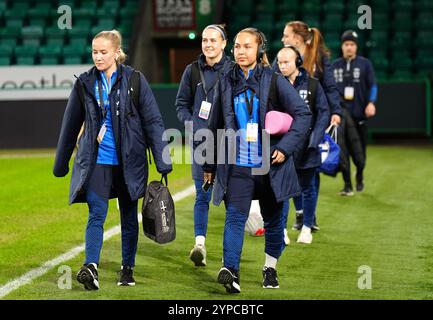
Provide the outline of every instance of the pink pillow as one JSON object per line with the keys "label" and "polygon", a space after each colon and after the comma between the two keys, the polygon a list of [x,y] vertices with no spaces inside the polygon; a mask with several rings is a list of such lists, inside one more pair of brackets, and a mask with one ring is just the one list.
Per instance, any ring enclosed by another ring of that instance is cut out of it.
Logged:
{"label": "pink pillow", "polygon": [[271,111],[266,114],[265,121],[265,130],[271,135],[282,135],[286,133],[290,129],[293,119],[289,114],[281,112],[275,111]]}

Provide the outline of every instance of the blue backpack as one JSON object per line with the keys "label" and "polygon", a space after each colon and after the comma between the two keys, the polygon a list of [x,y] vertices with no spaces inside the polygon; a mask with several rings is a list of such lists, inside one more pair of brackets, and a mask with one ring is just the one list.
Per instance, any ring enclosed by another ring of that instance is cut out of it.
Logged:
{"label": "blue backpack", "polygon": [[332,125],[328,127],[322,140],[319,145],[321,154],[322,163],[319,168],[319,172],[323,172],[324,174],[329,175],[334,177],[338,174],[339,164],[340,148],[337,142],[337,126]]}

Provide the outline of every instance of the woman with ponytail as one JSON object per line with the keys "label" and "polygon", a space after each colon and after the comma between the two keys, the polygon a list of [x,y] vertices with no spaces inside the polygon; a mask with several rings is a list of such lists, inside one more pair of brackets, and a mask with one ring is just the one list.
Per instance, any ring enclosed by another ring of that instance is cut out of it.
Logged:
{"label": "woman with ponytail", "polygon": [[69,161],[74,150],[80,129],[84,122],[84,129],[80,138],[72,171],[69,203],[86,202],[89,209],[88,221],[85,233],[85,261],[77,275],[77,280],[88,290],[99,290],[98,269],[103,240],[104,226],[110,198],[118,198],[120,211],[122,246],[122,264],[117,285],[130,286],[136,285],[133,275],[138,238],[137,202],[139,198],[144,196],[147,184],[148,172],[146,148],[151,147],[158,172],[165,175],[172,170],[169,155],[162,153],[168,143],[163,138],[164,126],[160,112],[152,92],[143,74],[124,64],[126,56],[122,49],[122,38],[117,30],[99,32],[92,41],[92,55],[95,66],[78,76],[68,101],[62,123],[53,172],[56,177],[64,177],[69,171]]}
{"label": "woman with ponytail", "polygon": [[[281,40],[285,46],[294,46],[300,53],[303,60],[302,66],[311,75],[317,78],[324,90],[330,110],[331,118],[331,124],[338,125],[341,121],[341,115],[340,98],[338,90],[336,86],[329,58],[330,52],[325,45],[323,37],[320,31],[316,28],[310,27],[303,21],[291,21],[286,24],[283,32],[283,36]],[[294,200],[296,211],[296,221],[292,229],[301,230],[303,226],[303,202],[302,197],[296,197]],[[316,193],[318,198],[320,183],[320,175],[316,172],[314,184],[316,188]],[[283,216],[288,216],[289,205],[287,201],[284,206],[283,211]],[[319,230],[314,213],[314,221],[312,230]],[[276,60],[272,67],[279,72]],[[313,206],[317,207],[317,197]],[[284,242],[288,243],[288,238],[286,237]],[[308,232],[312,232],[304,228]],[[284,231],[287,235],[287,230]]]}

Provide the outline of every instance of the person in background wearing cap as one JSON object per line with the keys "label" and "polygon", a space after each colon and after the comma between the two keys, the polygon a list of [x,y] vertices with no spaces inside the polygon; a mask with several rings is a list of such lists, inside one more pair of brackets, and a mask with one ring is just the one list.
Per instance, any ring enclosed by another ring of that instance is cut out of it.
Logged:
{"label": "person in background wearing cap", "polygon": [[[224,50],[227,44],[227,36],[223,25],[217,25],[213,24],[206,27],[202,33],[202,53],[196,61],[188,65],[184,71],[178,91],[175,103],[178,119],[187,126],[186,122],[192,122],[194,134],[198,129],[208,128],[211,115],[214,110],[218,110],[220,101],[219,86],[220,78],[232,65],[230,58],[225,55]],[[194,262],[195,266],[206,266],[206,255],[205,240],[207,232],[209,205],[212,193],[212,186],[207,191],[202,188],[204,183],[202,167],[196,161],[194,156],[192,167],[192,176],[194,180],[196,191],[196,195],[194,209],[194,221],[195,243],[193,248],[190,252],[190,259]],[[200,143],[194,143],[193,147],[191,151],[193,153]]]}
{"label": "person in background wearing cap", "polygon": [[[307,70],[309,74],[319,79],[321,85],[325,93],[331,113],[331,124],[340,125],[342,111],[340,105],[339,93],[336,86],[332,72],[331,64],[329,59],[330,53],[326,46],[322,35],[319,29],[313,27],[309,27],[304,21],[291,21],[286,24],[281,41],[283,42],[284,46],[289,45],[293,46],[299,50],[303,60],[303,67]],[[292,228],[298,230],[302,229],[303,223],[303,209],[302,204],[303,202],[301,197],[295,197],[294,202],[296,210],[296,220]],[[320,186],[320,175],[317,171],[315,175],[315,182],[316,194],[318,197]],[[315,215],[312,229],[317,232],[319,229]],[[276,60],[273,65],[275,72],[280,72]],[[286,203],[283,210],[289,211],[289,204]],[[314,201],[316,204],[318,200],[317,196]]]}
{"label": "person in background wearing cap", "polygon": [[[277,58],[280,71],[294,87],[309,106],[313,116],[311,124],[311,133],[305,144],[303,149],[299,152],[295,158],[295,165],[302,191],[303,208],[304,213],[302,230],[297,240],[298,243],[310,244],[313,241],[311,231],[317,203],[313,200],[317,197],[314,185],[314,177],[316,170],[321,164],[321,157],[319,145],[323,137],[329,122],[330,110],[323,89],[317,79],[310,76],[306,70],[301,66],[303,61],[299,52],[294,46],[287,46],[278,52]],[[284,211],[282,215],[284,230],[284,241],[287,246],[290,242],[286,228],[288,215],[288,211]]]}
{"label": "person in background wearing cap", "polygon": [[[376,111],[375,102],[377,98],[377,86],[373,67],[371,62],[367,58],[357,55],[358,41],[358,36],[356,32],[351,30],[347,30],[342,35],[341,39],[342,43],[341,47],[343,56],[335,60],[332,65],[335,81],[343,102],[345,113],[343,127],[339,132],[338,141],[343,147],[342,156],[346,158],[341,167],[344,183],[344,187],[340,194],[343,195],[353,195],[353,191],[350,172],[350,167],[349,152],[352,157],[357,167],[356,178],[356,191],[361,193],[364,189],[364,181],[363,172],[365,164],[368,133],[367,120],[375,115]],[[355,152],[354,144],[358,138],[353,138],[347,139],[347,129],[343,128],[349,126],[352,120],[360,140],[362,151],[361,157],[356,157]]]}

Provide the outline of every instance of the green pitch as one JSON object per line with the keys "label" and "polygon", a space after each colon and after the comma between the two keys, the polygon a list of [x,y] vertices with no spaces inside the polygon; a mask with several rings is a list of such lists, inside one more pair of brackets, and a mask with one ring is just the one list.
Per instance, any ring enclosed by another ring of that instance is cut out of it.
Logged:
{"label": "green pitch", "polygon": [[[7,295],[6,299],[263,299],[432,299],[433,239],[433,151],[429,148],[382,146],[370,146],[369,150],[364,192],[353,197],[342,197],[337,194],[342,187],[341,177],[333,178],[322,176],[318,210],[318,222],[322,230],[313,234],[312,245],[296,244],[297,231],[289,231],[291,242],[278,262],[280,290],[261,289],[261,271],[264,261],[264,238],[245,236],[241,267],[241,295],[227,295],[223,287],[216,283],[217,272],[221,266],[223,225],[225,213],[223,207],[211,207],[206,245],[208,254],[206,268],[195,268],[187,256],[194,243],[192,212],[194,201],[193,195],[176,203],[177,239],[172,243],[160,246],[144,237],[141,228],[135,271],[136,287],[116,287],[121,258],[119,234],[103,244],[99,273],[101,290],[88,292],[75,280],[75,275],[84,260],[84,253],[61,264],[72,269],[72,289],[59,289],[58,282],[64,274],[58,272],[59,265],[46,274]],[[13,155],[0,152],[0,287],[29,271],[83,243],[87,216],[87,206],[82,204],[67,206],[70,174],[64,179],[54,178],[52,174],[53,155],[43,151],[25,155],[19,152]],[[192,185],[189,165],[175,165],[174,172],[168,177],[172,195]],[[105,231],[119,223],[119,214],[115,202],[111,201]],[[293,206],[291,205],[289,227],[294,222]],[[158,178],[153,164],[150,178]],[[368,285],[371,279],[371,289],[359,289]],[[372,271],[369,279],[366,270]]]}

